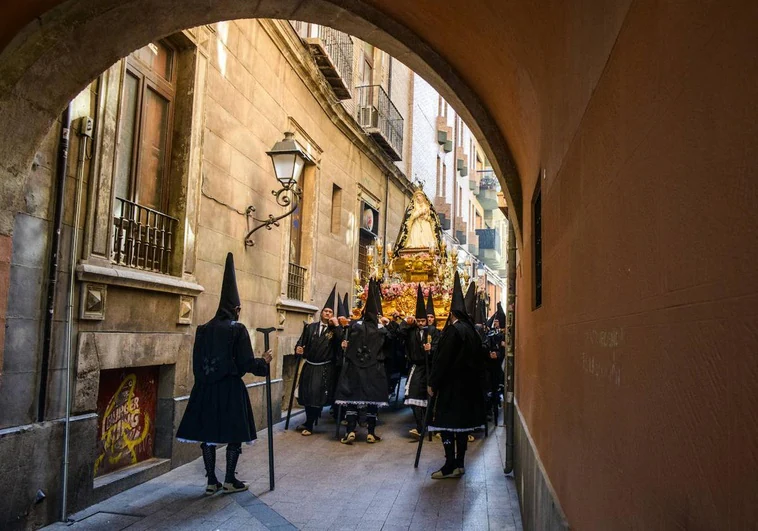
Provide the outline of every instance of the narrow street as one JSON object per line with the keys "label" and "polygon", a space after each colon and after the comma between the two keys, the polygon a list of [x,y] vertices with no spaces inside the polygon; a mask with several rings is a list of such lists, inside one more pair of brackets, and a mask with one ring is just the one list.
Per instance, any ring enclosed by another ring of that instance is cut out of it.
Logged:
{"label": "narrow street", "polygon": [[[265,430],[260,431],[257,444],[244,448],[237,476],[250,482],[250,492],[203,497],[204,477],[202,460],[198,459],[157,478],[122,493],[72,516],[74,525],[54,524],[47,529],[90,529],[235,530],[274,529],[405,530],[412,529],[521,530],[522,526],[514,480],[502,472],[505,429],[500,426],[486,439],[477,434],[477,441],[469,444],[464,478],[457,480],[431,480],[430,475],[443,462],[441,444],[437,439],[425,444],[419,468],[412,467],[416,446],[405,436],[412,423],[410,409],[404,408],[380,413],[379,434],[384,438],[379,444],[365,444],[365,430],[359,430],[358,442],[348,447],[334,440],[334,424],[326,412],[314,436],[304,437],[292,430],[284,432],[282,422],[275,427],[276,490],[268,491],[267,436]],[[223,477],[224,452],[218,451],[217,473]],[[292,428],[302,417],[295,417]]]}

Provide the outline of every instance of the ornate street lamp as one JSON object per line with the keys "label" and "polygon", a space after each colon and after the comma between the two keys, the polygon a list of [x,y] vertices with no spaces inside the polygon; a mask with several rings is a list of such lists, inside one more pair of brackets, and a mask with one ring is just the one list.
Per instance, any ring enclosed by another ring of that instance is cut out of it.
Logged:
{"label": "ornate street lamp", "polygon": [[[281,185],[280,190],[271,190],[278,204],[283,207],[291,207],[283,214],[276,217],[270,214],[267,219],[254,218],[253,214],[256,210],[254,206],[248,206],[246,211],[249,230],[244,239],[246,246],[252,246],[256,243],[251,237],[253,233],[264,227],[269,231],[274,226],[279,226],[279,221],[295,212],[302,197],[302,191],[297,185],[306,163],[313,160],[294,138],[294,133],[285,131],[285,138],[275,144],[267,154],[271,157],[276,177]],[[260,224],[250,229],[251,220]]]}

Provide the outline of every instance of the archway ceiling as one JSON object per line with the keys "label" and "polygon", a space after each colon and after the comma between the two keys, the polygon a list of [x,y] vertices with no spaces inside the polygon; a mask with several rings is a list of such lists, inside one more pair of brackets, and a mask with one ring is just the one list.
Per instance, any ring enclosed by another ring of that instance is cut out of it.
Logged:
{"label": "archway ceiling", "polygon": [[[587,0],[582,2],[494,0],[443,2],[428,0],[137,0],[40,0],[24,2],[0,0],[3,15],[0,19],[0,105],[12,91],[18,99],[48,115],[47,128],[68,99],[113,62],[151,39],[188,27],[227,19],[261,17],[305,20],[334,26],[379,46],[410,66],[433,84],[464,117],[482,142],[502,181],[518,230],[523,201],[528,203],[529,191],[541,166],[555,175],[612,49],[631,0],[608,2]],[[31,136],[39,139],[44,132],[32,128]]]}

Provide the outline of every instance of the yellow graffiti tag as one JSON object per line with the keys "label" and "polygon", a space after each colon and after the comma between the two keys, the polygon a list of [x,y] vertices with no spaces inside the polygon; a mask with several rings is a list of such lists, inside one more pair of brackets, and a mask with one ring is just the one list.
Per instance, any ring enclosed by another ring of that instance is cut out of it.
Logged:
{"label": "yellow graffiti tag", "polygon": [[[134,465],[137,461],[136,447],[145,440],[150,431],[150,419],[148,414],[140,412],[139,403],[139,397],[134,396],[136,384],[136,375],[133,373],[126,376],[108,404],[102,419],[101,440],[105,449],[95,462],[95,476],[106,457],[111,465],[125,462]],[[140,417],[144,418],[144,425],[140,428]]]}

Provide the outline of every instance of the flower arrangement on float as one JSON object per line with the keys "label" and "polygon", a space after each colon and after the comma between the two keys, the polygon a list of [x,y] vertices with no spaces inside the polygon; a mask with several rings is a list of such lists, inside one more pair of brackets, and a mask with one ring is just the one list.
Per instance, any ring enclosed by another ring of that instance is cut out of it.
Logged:
{"label": "flower arrangement on float", "polygon": [[[383,300],[387,301],[391,301],[408,293],[412,293],[415,298],[419,283],[415,282],[397,282],[390,284],[384,284],[380,287]],[[451,290],[439,284],[429,283],[426,284],[422,282],[421,284],[424,297],[428,297],[431,290],[433,297],[441,297],[443,298],[451,296]],[[368,283],[364,287],[361,299],[365,301],[368,294]]]}

